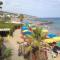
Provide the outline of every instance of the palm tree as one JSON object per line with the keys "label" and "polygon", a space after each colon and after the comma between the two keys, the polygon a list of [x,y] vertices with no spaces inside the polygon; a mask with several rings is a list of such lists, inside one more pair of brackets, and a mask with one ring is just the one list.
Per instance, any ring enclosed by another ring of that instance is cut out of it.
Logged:
{"label": "palm tree", "polygon": [[23,14],[19,14],[21,15],[17,18],[20,18],[21,23],[22,22],[24,18],[24,15]]}
{"label": "palm tree", "polygon": [[34,32],[33,36],[35,36],[38,41],[41,41],[42,37],[42,28],[40,28],[36,27],[36,30],[32,31]]}
{"label": "palm tree", "polygon": [[4,2],[0,1],[0,5],[4,4],[2,3]]}
{"label": "palm tree", "polygon": [[[43,60],[42,59],[41,57],[45,54],[43,52],[43,55],[40,55],[40,51],[43,49],[40,47],[44,47],[40,45],[40,43],[45,37],[43,33],[42,32],[42,27],[40,28],[36,27],[36,31],[35,29],[33,33],[30,37],[28,35],[27,37],[31,42],[32,40],[30,47],[31,45],[31,49],[29,49],[30,52],[33,51],[32,48],[33,50],[32,46],[36,47],[34,46],[38,47],[38,50],[35,52],[37,56],[36,60],[37,59],[41,60],[39,59]],[[31,39],[30,40],[30,38],[31,38]]]}
{"label": "palm tree", "polygon": [[1,5],[3,5],[3,3],[4,2],[0,1],[0,9],[2,9]]}
{"label": "palm tree", "polygon": [[[0,15],[3,15],[2,11],[2,7],[3,3],[4,2],[0,1]],[[0,16],[1,21],[2,19],[2,17]]]}
{"label": "palm tree", "polygon": [[24,15],[23,14],[19,14],[21,15],[17,17],[19,18],[21,23],[20,26],[21,28],[23,24],[22,25],[23,18],[24,20]]}
{"label": "palm tree", "polygon": [[[41,41],[45,39],[45,36],[44,33],[42,33],[42,27],[41,28],[38,28],[38,26],[34,32],[34,34],[32,34],[33,40],[34,40],[33,42],[33,45],[34,45],[34,41],[37,40],[40,43],[38,45],[39,50],[38,51],[36,51],[36,55],[37,55],[38,60],[45,60],[41,57],[44,56],[45,59],[47,58],[45,57],[45,53],[43,52],[45,50],[43,49],[44,46],[40,44]],[[41,52],[42,51],[42,52]],[[42,55],[43,54],[43,55]]]}

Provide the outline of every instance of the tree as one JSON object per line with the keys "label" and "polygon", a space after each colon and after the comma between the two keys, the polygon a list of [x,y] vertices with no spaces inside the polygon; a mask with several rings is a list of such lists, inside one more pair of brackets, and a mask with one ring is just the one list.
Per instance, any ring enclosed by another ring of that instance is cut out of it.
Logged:
{"label": "tree", "polygon": [[2,59],[5,60],[3,59],[10,60],[11,60],[12,53],[12,49],[10,48],[8,48],[6,47],[3,52],[2,55]]}
{"label": "tree", "polygon": [[10,21],[11,19],[11,17],[7,15],[5,15],[4,20],[6,21]]}
{"label": "tree", "polygon": [[4,2],[0,1],[0,5],[3,5],[3,3]]}
{"label": "tree", "polygon": [[[3,3],[4,2],[0,1],[0,11],[2,11],[2,7]],[[2,15],[2,12],[0,12],[0,15]]]}
{"label": "tree", "polygon": [[1,35],[0,38],[0,48],[1,48],[3,41]]}
{"label": "tree", "polygon": [[0,1],[0,9],[2,9],[1,5],[3,5],[3,3],[4,2]]}
{"label": "tree", "polygon": [[23,13],[22,15],[21,13],[19,17],[21,22],[23,21],[24,17]]}
{"label": "tree", "polygon": [[35,31],[34,29],[34,34],[36,39],[39,40],[43,39],[42,38],[42,28],[38,28],[37,26]]}
{"label": "tree", "polygon": [[[36,60],[47,60],[47,56],[45,55],[45,52],[44,52],[45,50],[44,50],[44,45],[40,43],[42,42],[42,40],[44,40],[46,36],[45,36],[45,33],[42,32],[43,29],[42,29],[42,27],[41,28],[38,28],[38,26],[34,32],[34,34],[32,34],[32,37],[33,37],[33,43],[32,44],[33,44],[33,46],[37,46],[40,49],[38,51],[35,52],[35,55],[36,55]],[[34,43],[35,40],[35,43]],[[38,41],[36,42],[36,41]],[[36,39],[36,40],[35,39]],[[34,45],[35,44],[35,45]],[[43,58],[44,57],[44,58]]]}
{"label": "tree", "polygon": [[23,26],[22,22],[24,18],[24,15],[23,14],[19,14],[21,15],[17,17],[19,18],[21,23],[20,26],[21,28]]}

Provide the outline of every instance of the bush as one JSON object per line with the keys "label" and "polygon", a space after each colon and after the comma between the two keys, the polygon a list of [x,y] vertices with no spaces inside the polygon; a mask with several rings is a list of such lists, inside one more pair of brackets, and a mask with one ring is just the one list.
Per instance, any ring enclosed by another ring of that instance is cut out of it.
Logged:
{"label": "bush", "polygon": [[2,55],[4,59],[12,56],[12,49],[8,48],[6,48],[3,53]]}

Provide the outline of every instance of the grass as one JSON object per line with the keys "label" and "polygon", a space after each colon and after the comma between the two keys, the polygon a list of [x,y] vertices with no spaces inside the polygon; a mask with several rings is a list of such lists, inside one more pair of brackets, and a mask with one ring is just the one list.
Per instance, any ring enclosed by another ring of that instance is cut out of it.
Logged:
{"label": "grass", "polygon": [[16,26],[20,26],[20,24],[8,23],[6,23],[2,21],[0,21],[0,29],[5,28],[10,28],[11,29],[15,27]]}
{"label": "grass", "polygon": [[11,28],[15,25],[14,24],[10,23],[0,23],[0,28]]}
{"label": "grass", "polygon": [[2,21],[0,21],[0,29],[7,28],[11,29],[7,32],[10,32],[6,35],[10,34],[8,35],[13,36],[13,32],[16,31],[14,30],[22,26],[21,24],[10,23],[6,23]]}
{"label": "grass", "polygon": [[15,30],[17,28],[21,26],[20,24],[8,23],[6,23],[2,21],[0,21],[0,29],[7,28],[9,28],[10,29],[9,34],[12,35],[12,34]]}

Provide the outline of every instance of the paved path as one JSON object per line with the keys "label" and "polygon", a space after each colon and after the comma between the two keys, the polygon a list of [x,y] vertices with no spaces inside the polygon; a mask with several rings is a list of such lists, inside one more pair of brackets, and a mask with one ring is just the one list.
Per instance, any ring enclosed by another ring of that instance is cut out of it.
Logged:
{"label": "paved path", "polygon": [[13,49],[12,51],[13,53],[11,60],[24,60],[23,56],[18,56],[18,51],[19,45],[18,47],[17,41],[21,41],[19,42],[23,41],[20,37],[21,35],[20,30],[16,30],[13,35],[13,39],[12,37],[10,37],[9,42],[6,43],[7,47],[9,47]]}
{"label": "paved path", "polygon": [[[21,37],[21,31],[20,30],[17,30],[14,32],[14,38],[13,38],[13,42],[12,42],[13,47],[15,50],[14,50],[14,56],[12,56],[14,58],[14,60],[17,59],[17,60],[20,60],[21,59],[21,60],[24,60],[22,56],[20,57],[17,56],[18,54],[17,53],[18,52],[18,44],[16,43],[18,41],[22,42],[23,40],[20,38]],[[58,55],[58,57],[53,60],[60,60],[60,55]],[[14,58],[15,56],[16,58]],[[13,43],[13,42],[15,42]],[[11,41],[12,41],[12,40]],[[13,59],[12,60],[13,60]]]}
{"label": "paved path", "polygon": [[[13,49],[12,51],[13,53],[13,57],[12,55],[11,60],[24,60],[23,56],[18,56],[18,49],[19,47],[17,43],[19,40],[19,42],[23,42],[23,39],[19,38],[21,37],[21,33],[20,29],[18,30],[16,30],[13,35],[13,39],[12,37],[10,37],[9,42],[6,43],[7,47],[9,47]],[[60,54],[58,57],[53,60],[60,60]]]}
{"label": "paved path", "polygon": [[60,60],[60,53],[57,57],[58,58],[53,59],[56,60]]}

